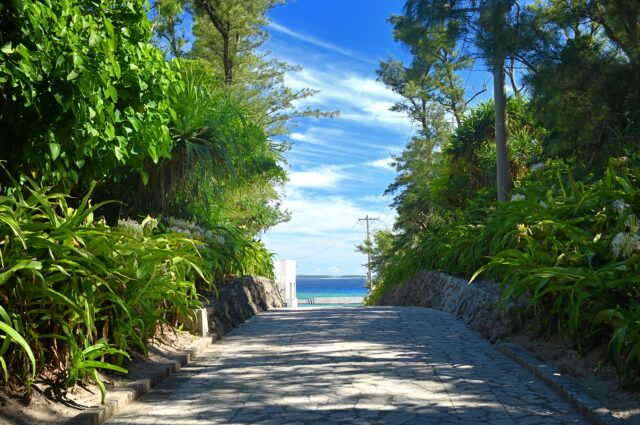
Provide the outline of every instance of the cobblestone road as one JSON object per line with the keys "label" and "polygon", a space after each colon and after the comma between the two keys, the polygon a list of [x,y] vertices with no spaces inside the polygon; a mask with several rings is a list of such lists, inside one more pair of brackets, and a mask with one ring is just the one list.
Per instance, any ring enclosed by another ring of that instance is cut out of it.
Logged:
{"label": "cobblestone road", "polygon": [[587,422],[543,384],[449,314],[424,308],[329,308],[321,309],[277,310],[257,316],[212,346],[193,364],[168,379],[107,424],[163,425],[246,424],[443,424],[582,424]]}

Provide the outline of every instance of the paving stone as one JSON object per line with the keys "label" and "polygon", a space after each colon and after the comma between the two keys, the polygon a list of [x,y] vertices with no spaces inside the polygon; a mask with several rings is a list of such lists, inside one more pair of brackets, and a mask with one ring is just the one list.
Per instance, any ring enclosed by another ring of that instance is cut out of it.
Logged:
{"label": "paving stone", "polygon": [[555,393],[452,316],[440,311],[410,308],[355,308],[276,310],[255,317],[206,350],[196,362],[182,369],[107,423],[120,425],[239,424],[306,424],[315,423],[338,424],[584,424],[588,423]]}

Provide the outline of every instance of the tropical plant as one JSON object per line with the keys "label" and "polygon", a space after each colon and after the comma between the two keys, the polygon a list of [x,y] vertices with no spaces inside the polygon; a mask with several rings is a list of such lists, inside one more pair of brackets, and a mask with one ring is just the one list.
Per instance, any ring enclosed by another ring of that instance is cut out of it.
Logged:
{"label": "tropical plant", "polygon": [[235,276],[249,274],[273,278],[272,253],[268,252],[261,242],[253,239],[247,231],[239,228],[219,226],[207,229],[193,222],[172,218],[168,218],[166,230],[171,233],[180,234],[201,242],[199,249],[211,274],[217,283],[224,284],[229,276]]}
{"label": "tropical plant", "polygon": [[638,172],[614,166],[609,168],[603,178],[585,182],[575,181],[565,164],[548,163],[532,172],[509,203],[493,204],[479,211],[469,210],[460,220],[431,226],[410,248],[394,249],[394,255],[381,271],[381,284],[370,297],[369,302],[374,302],[381,294],[406,281],[420,269],[437,270],[476,279],[480,273],[500,282],[501,305],[505,306],[515,300],[523,301],[533,321],[543,331],[560,333],[583,351],[599,343],[608,343],[612,361],[631,384],[638,384],[637,376],[640,369],[640,323],[638,319],[640,256],[640,225],[635,213],[640,207]]}
{"label": "tropical plant", "polygon": [[51,1],[47,0],[4,1],[0,7],[0,156],[14,176],[24,174],[49,184],[58,184],[68,189],[96,180],[114,181],[123,176],[113,173],[124,164],[145,178],[143,166],[147,159],[154,161],[168,156],[171,143],[168,127],[171,114],[170,101],[181,85],[177,76],[158,50],[150,42],[152,35],[144,0]]}
{"label": "tropical plant", "polygon": [[148,339],[154,336],[158,323],[173,321],[180,314],[200,305],[195,285],[196,278],[209,282],[203,261],[196,248],[197,242],[179,235],[156,232],[155,220],[149,218],[142,222],[124,222],[116,227],[109,227],[103,222],[94,220],[94,215],[102,205],[91,206],[88,193],[75,209],[70,207],[67,196],[39,186],[31,180],[24,194],[18,189],[10,189],[0,199],[0,304],[1,365],[5,376],[29,382],[28,378],[48,367],[67,386],[86,376],[92,376],[101,388],[103,399],[105,390],[98,373],[101,368],[125,373],[122,366],[128,347],[136,346],[145,353]]}

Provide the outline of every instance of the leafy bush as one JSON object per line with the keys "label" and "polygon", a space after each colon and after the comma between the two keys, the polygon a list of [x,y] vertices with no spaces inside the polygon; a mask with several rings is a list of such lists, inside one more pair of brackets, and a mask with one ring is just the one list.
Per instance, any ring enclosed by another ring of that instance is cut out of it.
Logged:
{"label": "leafy bush", "polygon": [[523,198],[497,209],[488,222],[485,232],[497,244],[491,247],[490,260],[479,272],[485,271],[502,281],[501,299],[504,304],[514,298],[526,297],[538,323],[546,329],[557,331],[571,338],[580,350],[587,349],[591,344],[608,340],[612,361],[631,383],[639,385],[640,357],[640,237],[637,219],[633,211],[639,208],[637,172],[623,170],[617,174],[611,167],[603,178],[589,184],[580,182],[558,180],[558,191],[543,192],[540,186],[532,185],[525,189]]}
{"label": "leafy bush", "polygon": [[140,224],[130,221],[113,228],[94,220],[94,213],[102,205],[90,206],[89,195],[83,198],[76,210],[68,206],[68,197],[32,183],[23,196],[21,190],[9,190],[7,195],[0,197],[0,355],[0,363],[6,380],[9,376],[26,381],[47,366],[70,387],[85,376],[92,376],[100,386],[104,398],[104,387],[98,374],[99,368],[127,372],[121,367],[128,348],[135,345],[145,352],[147,339],[154,335],[157,325],[200,305],[194,283],[197,278],[209,282],[203,260],[196,249],[198,242],[178,234],[156,232],[155,220],[148,218]]}
{"label": "leafy bush", "polygon": [[261,242],[250,237],[247,232],[242,229],[229,227],[219,226],[207,229],[191,221],[169,218],[167,222],[167,232],[180,234],[203,243],[199,249],[212,275],[218,283],[223,283],[227,275],[241,275],[250,274],[273,278],[273,254],[268,251]]}
{"label": "leafy bush", "polygon": [[488,205],[483,212],[469,211],[464,219],[428,229],[410,249],[399,250],[397,256],[381,277],[382,282],[370,298],[371,302],[395,285],[402,283],[420,269],[431,269],[476,278],[481,272],[501,282],[501,301],[504,305],[514,299],[525,299],[538,326],[551,332],[559,332],[573,341],[581,351],[599,342],[608,341],[612,361],[629,382],[639,384],[640,356],[640,224],[633,211],[640,211],[638,171],[610,167],[603,178],[587,182],[575,182],[569,174],[562,174],[566,167],[561,164],[548,164],[547,169],[535,171],[508,203]]}
{"label": "leafy bush", "polygon": [[47,0],[4,1],[0,6],[0,151],[14,175],[25,174],[51,184],[61,184],[68,188],[86,181],[107,179],[112,181],[118,165],[126,164],[140,173],[147,158],[154,161],[169,155],[171,143],[168,126],[171,115],[170,100],[181,86],[178,76],[151,41],[152,35],[144,0],[51,1]]}

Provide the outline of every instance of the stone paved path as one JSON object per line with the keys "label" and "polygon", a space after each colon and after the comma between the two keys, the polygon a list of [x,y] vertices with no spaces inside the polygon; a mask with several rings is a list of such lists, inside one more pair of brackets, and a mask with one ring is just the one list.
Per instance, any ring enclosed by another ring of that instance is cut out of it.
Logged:
{"label": "stone paved path", "polygon": [[209,348],[197,362],[168,379],[107,424],[163,425],[246,424],[457,424],[582,424],[587,423],[553,392],[452,316],[442,312],[421,308],[328,308],[324,309],[278,310],[257,316]]}

